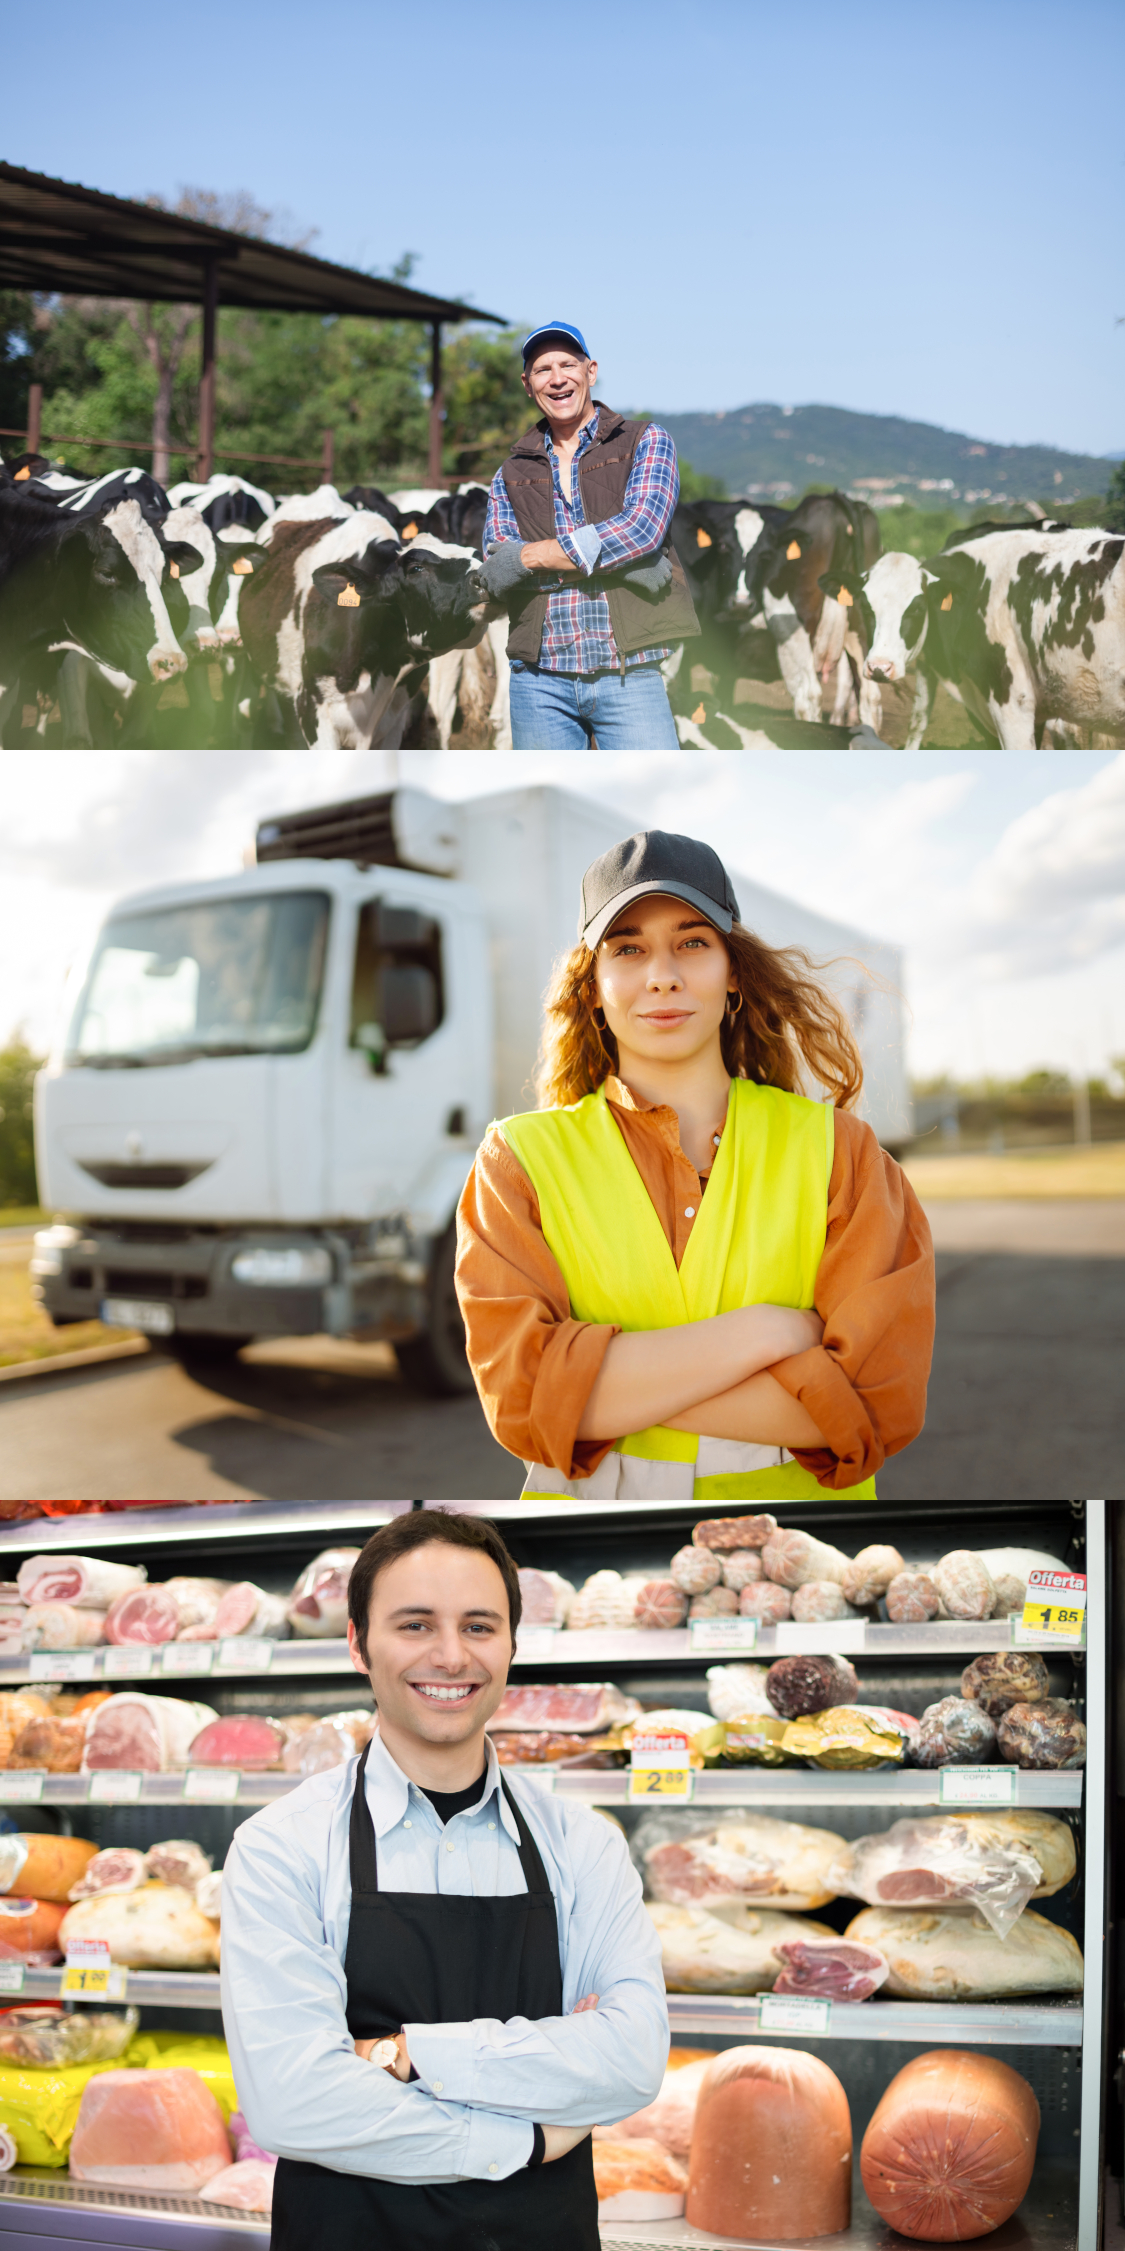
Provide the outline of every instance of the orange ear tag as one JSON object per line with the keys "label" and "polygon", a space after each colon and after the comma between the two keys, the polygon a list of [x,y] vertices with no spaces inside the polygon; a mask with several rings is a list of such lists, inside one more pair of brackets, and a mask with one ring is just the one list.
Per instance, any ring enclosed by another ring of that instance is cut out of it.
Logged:
{"label": "orange ear tag", "polygon": [[176,561],[172,561],[170,565],[170,574],[173,579],[179,579],[180,575],[180,566]]}
{"label": "orange ear tag", "polygon": [[706,707],[703,703],[701,703],[692,714],[691,719],[691,724],[700,724],[704,722],[707,716]]}
{"label": "orange ear tag", "polygon": [[356,607],[360,606],[361,597],[353,585],[349,585],[337,595],[337,606],[346,607]]}
{"label": "orange ear tag", "polygon": [[413,520],[403,527],[402,538],[406,540],[415,538],[418,534],[418,524]]}
{"label": "orange ear tag", "polygon": [[699,549],[707,549],[713,545],[712,537],[701,527],[696,528],[696,544]]}
{"label": "orange ear tag", "polygon": [[943,599],[940,605],[941,610],[944,612],[950,611],[952,607],[953,597],[952,592],[949,592]]}
{"label": "orange ear tag", "polygon": [[252,575],[254,566],[250,560],[240,556],[234,562],[232,567],[234,575]]}
{"label": "orange ear tag", "polygon": [[22,481],[30,479],[31,472],[29,466],[25,466],[15,473],[15,477],[13,481]]}
{"label": "orange ear tag", "polygon": [[853,597],[850,592],[845,586],[841,586],[836,597],[839,604],[845,608],[853,606]]}
{"label": "orange ear tag", "polygon": [[795,540],[790,542],[786,552],[786,559],[791,560],[798,559],[801,554],[801,549],[799,543]]}

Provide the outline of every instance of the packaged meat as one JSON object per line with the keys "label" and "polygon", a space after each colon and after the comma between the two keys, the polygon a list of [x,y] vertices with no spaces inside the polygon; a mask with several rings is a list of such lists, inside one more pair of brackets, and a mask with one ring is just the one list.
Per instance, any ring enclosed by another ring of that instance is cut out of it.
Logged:
{"label": "packaged meat", "polygon": [[934,1768],[950,1764],[970,1764],[989,1763],[997,1757],[997,1738],[995,1724],[981,1706],[962,1697],[949,1696],[926,1708],[923,1713],[913,1751],[914,1761],[919,1767]]}
{"label": "packaged meat", "polygon": [[762,1550],[763,1568],[767,1578],[792,1591],[811,1580],[834,1580],[842,1583],[850,1561],[842,1552],[804,1532],[779,1530],[767,1540]]}
{"label": "packaged meat", "polygon": [[194,1890],[195,1903],[205,1917],[217,1924],[221,1918],[221,1904],[222,1870],[214,1870],[209,1872],[196,1883]]}
{"label": "packaged meat", "polygon": [[147,1877],[146,1855],[138,1849],[126,1847],[110,1847],[97,1852],[88,1860],[81,1876],[70,1888],[68,1898],[71,1903],[106,1892],[125,1893],[136,1889]]}
{"label": "packaged meat", "polygon": [[721,1903],[739,1902],[805,1912],[827,1903],[837,1894],[828,1872],[837,1863],[842,1841],[831,1831],[768,1815],[732,1809],[726,1818],[670,1812],[648,1816],[637,1825],[631,1849],[645,1872],[647,1893],[660,1902],[717,1909]]}
{"label": "packaged meat", "polygon": [[1032,2087],[1013,2067],[985,2050],[961,2051],[945,2048],[912,2057],[884,2091],[863,2139],[859,2164],[865,2194],[882,2219],[911,2240],[944,2244],[975,2240],[994,2231],[1013,2215],[1031,2185],[1041,2117]]}
{"label": "packaged meat", "polygon": [[848,1566],[842,1584],[846,1600],[859,1608],[870,1608],[887,1591],[893,1580],[905,1570],[903,1558],[893,1546],[875,1544],[862,1549]]}
{"label": "packaged meat", "polygon": [[747,1713],[727,1724],[723,1753],[723,1762],[736,1765],[755,1764],[770,1767],[790,1766],[802,1763],[801,1758],[785,1749],[785,1738],[791,1723],[782,1720],[774,1714]]}
{"label": "packaged meat", "polygon": [[132,1589],[119,1596],[111,1605],[106,1615],[104,1631],[107,1643],[119,1646],[155,1646],[173,1641],[180,1629],[180,1610],[175,1598],[162,1585],[150,1585]]}
{"label": "packaged meat", "polygon": [[59,1602],[40,1602],[27,1607],[21,1644],[25,1650],[67,1650],[97,1645],[104,1640],[107,1612]]}
{"label": "packaged meat", "polygon": [[633,1626],[633,1613],[639,1586],[644,1583],[644,1574],[625,1576],[607,1568],[592,1574],[577,1593],[569,1609],[566,1623],[568,1631],[603,1630],[619,1630]]}
{"label": "packaged meat", "polygon": [[277,2161],[276,2154],[262,2148],[253,2138],[243,2114],[236,2108],[227,2121],[229,2133],[233,2143],[236,2160],[248,2160],[255,2159],[273,2166]]}
{"label": "packaged meat", "polygon": [[40,1900],[62,1902],[68,1899],[71,1885],[79,1879],[98,1848],[89,1840],[32,1832],[0,1835],[0,1893],[22,1892]]}
{"label": "packaged meat", "polygon": [[626,1749],[630,1749],[635,1738],[682,1736],[688,1738],[690,1766],[697,1768],[716,1763],[722,1751],[725,1732],[723,1725],[710,1714],[688,1709],[663,1708],[644,1712],[634,1721],[627,1723],[620,1731],[622,1743]]}
{"label": "packaged meat", "polygon": [[719,1555],[706,1546],[693,1544],[680,1548],[673,1557],[669,1568],[672,1580],[687,1596],[703,1593],[718,1585],[723,1577],[723,1565]]}
{"label": "packaged meat", "polygon": [[84,1715],[70,1719],[53,1717],[30,1720],[14,1739],[6,1763],[8,1768],[40,1770],[50,1773],[77,1773],[80,1769],[88,1721]]}
{"label": "packaged meat", "polygon": [[886,1603],[888,1619],[895,1624],[912,1624],[925,1623],[940,1616],[942,1605],[938,1590],[931,1577],[923,1572],[904,1570],[891,1581],[886,1591]]}
{"label": "packaged meat", "polygon": [[961,1696],[974,1702],[996,1723],[1013,1705],[1039,1702],[1049,1696],[1049,1675],[1042,1656],[1029,1650],[1012,1649],[979,1655],[962,1671]]}
{"label": "packaged meat", "polygon": [[761,1582],[764,1576],[760,1552],[750,1549],[738,1549],[723,1553],[721,1560],[723,1584],[739,1594],[746,1587]]}
{"label": "packaged meat", "polygon": [[687,2177],[684,2167],[656,2140],[615,2139],[599,2135],[591,2145],[600,2222],[655,2221],[680,2217],[684,2211]]}
{"label": "packaged meat", "polygon": [[843,2086],[825,2063],[807,2052],[764,2046],[735,2046],[715,2057],[700,2088],[691,2151],[686,2216],[691,2227],[717,2235],[772,2242],[840,2234],[850,2226],[852,2147],[851,2117]]}
{"label": "packaged meat", "polygon": [[238,2159],[213,2176],[199,2192],[201,2200],[230,2208],[271,2214],[276,2160]]}
{"label": "packaged meat", "polygon": [[905,1764],[906,1752],[917,1732],[917,1724],[910,1715],[901,1714],[889,1708],[848,1705],[824,1710],[786,1723],[781,1747],[792,1758],[803,1758],[815,1767],[833,1770],[860,1770],[885,1768]]}
{"label": "packaged meat", "polygon": [[695,1525],[692,1536],[693,1544],[723,1552],[739,1549],[761,1550],[777,1530],[776,1519],[768,1512],[753,1515],[703,1520]]}
{"label": "packaged meat", "polygon": [[934,1565],[930,1575],[940,1597],[944,1614],[950,1619],[977,1620],[990,1617],[996,1597],[996,1590],[991,1575],[979,1555],[967,1550],[958,1550],[945,1555]]}
{"label": "packaged meat", "polygon": [[58,1933],[66,1911],[61,1904],[29,1896],[5,1895],[0,1901],[0,1945],[9,1952],[25,1959],[34,1954],[52,1954],[59,1951]]}
{"label": "packaged meat", "polygon": [[1025,1604],[1026,1596],[1026,1582],[1015,1574],[992,1574],[995,1588],[995,1597],[991,1616],[996,1617],[1009,1617],[1013,1614],[1021,1615]]}
{"label": "packaged meat", "polygon": [[293,1631],[298,1636],[316,1638],[343,1638],[346,1634],[348,1617],[347,1592],[352,1568],[360,1552],[356,1547],[325,1550],[299,1575],[287,1606],[287,1615]]}
{"label": "packaged meat", "polygon": [[709,2052],[678,2068],[670,2055],[660,2093],[652,2103],[607,2129],[612,2138],[654,2140],[680,2160],[686,2160],[690,2152],[693,2123],[699,2088],[712,2059]]}
{"label": "packaged meat", "polygon": [[688,1613],[689,1619],[739,1615],[741,1597],[725,1585],[721,1584],[691,1598]]}
{"label": "packaged meat", "polygon": [[773,1715],[773,1710],[766,1693],[767,1668],[763,1665],[734,1662],[709,1667],[706,1675],[708,1704],[715,1717],[725,1722],[754,1713]]}
{"label": "packaged meat", "polygon": [[280,1766],[286,1740],[283,1726],[268,1718],[242,1714],[213,1719],[192,1741],[187,1756],[191,1766],[218,1765],[253,1771]]}
{"label": "packaged meat", "polygon": [[65,2012],[59,2002],[0,2010],[0,2061],[37,2069],[58,2069],[91,2062],[116,2060],[127,2048],[139,2025],[139,2009],[132,2007],[120,2012],[102,2010],[87,2012],[76,2009]]}
{"label": "packaged meat", "polygon": [[626,1696],[611,1683],[510,1683],[488,1725],[489,1731],[558,1730],[576,1734],[603,1734],[609,1729],[623,1726],[640,1716],[641,1706],[635,1698]]}
{"label": "packaged meat", "polygon": [[889,1964],[887,1995],[940,2001],[1010,1997],[1026,1993],[1080,1993],[1084,1982],[1081,1949],[1068,1931],[1027,1907],[1001,1940],[981,1913],[963,1909],[925,1910],[867,1907],[849,1924],[845,1936],[881,1950]]}
{"label": "packaged meat", "polygon": [[217,1639],[247,1637],[275,1640],[287,1638],[290,1632],[285,1597],[265,1591],[248,1581],[238,1581],[229,1585],[218,1601],[211,1624],[209,1638]]}
{"label": "packaged meat", "polygon": [[517,1574],[521,1597],[521,1622],[530,1625],[545,1625],[560,1628],[564,1626],[576,1591],[573,1584],[556,1572],[523,1567]]}
{"label": "packaged meat", "polygon": [[60,1603],[86,1610],[105,1612],[119,1597],[143,1584],[148,1576],[143,1565],[126,1565],[97,1557],[44,1554],[30,1557],[20,1568],[17,1579],[21,1599],[28,1605]]}
{"label": "packaged meat", "polygon": [[791,1617],[791,1596],[787,1590],[765,1580],[758,1583],[747,1583],[739,1594],[739,1615],[757,1618],[765,1626]]}
{"label": "packaged meat", "polygon": [[362,1709],[333,1715],[295,1733],[288,1729],[282,1764],[284,1771],[299,1772],[304,1779],[316,1773],[327,1771],[356,1755],[377,1728],[374,1711]]}
{"label": "packaged meat", "polygon": [[1076,1862],[1070,1827],[1050,1815],[1029,1811],[996,1814],[952,1813],[899,1819],[887,1831],[858,1839],[835,1873],[840,1891],[875,1905],[942,1907],[954,1902],[976,1908],[1002,1940],[1032,1897],[1053,1894],[1074,1875]]}
{"label": "packaged meat", "polygon": [[634,1624],[643,1629],[674,1629],[682,1625],[687,1615],[689,1598],[671,1578],[650,1580],[643,1583],[637,1594],[634,1607]]}
{"label": "packaged meat", "polygon": [[24,1646],[24,1629],[27,1617],[26,1605],[0,1605],[0,1655],[14,1655],[22,1653]]}
{"label": "packaged meat", "polygon": [[501,1765],[531,1765],[552,1764],[560,1760],[583,1756],[602,1743],[601,1738],[552,1731],[496,1733],[490,1729],[490,1737]]}
{"label": "packaged meat", "polygon": [[799,1654],[778,1659],[768,1670],[766,1688],[770,1703],[782,1718],[793,1719],[856,1701],[860,1689],[856,1671],[847,1660],[837,1656]]}
{"label": "packaged meat", "polygon": [[833,1935],[829,1928],[808,1918],[736,1904],[730,1913],[652,1901],[647,1909],[660,1940],[665,1984],[669,1992],[749,1994],[771,1989],[779,1972],[775,1949],[782,1944],[815,1936],[830,1939]]}
{"label": "packaged meat", "polygon": [[53,1700],[36,1691],[28,1689],[14,1692],[0,1692],[0,1767],[5,1766],[16,1739],[32,1718],[52,1716]]}
{"label": "packaged meat", "polygon": [[219,2103],[196,2071],[174,2067],[153,2070],[124,2068],[91,2079],[84,2090],[69,2155],[72,2179],[143,2191],[196,2192],[231,2163],[230,2145]]}
{"label": "packaged meat", "polygon": [[204,1970],[217,1967],[219,1959],[219,1928],[202,1914],[188,1890],[148,1880],[129,1894],[103,1893],[72,1905],[63,1919],[58,1938],[63,1951],[75,1940],[101,1940],[109,1947],[111,1961],[135,1969],[165,1969]]}
{"label": "packaged meat", "polygon": [[156,1843],[145,1854],[146,1876],[168,1885],[179,1886],[195,1894],[201,1882],[211,1874],[213,1862],[194,1839],[175,1839]]}
{"label": "packaged meat", "polygon": [[777,1944],[774,1950],[783,1967],[773,1986],[774,1993],[859,2003],[867,1999],[887,1981],[888,1965],[885,1956],[877,1949],[834,1935],[828,1937],[791,1939]]}
{"label": "packaged meat", "polygon": [[210,1706],[175,1698],[127,1691],[112,1696],[95,1711],[88,1726],[83,1759],[83,1771],[124,1769],[155,1773],[182,1767],[196,1735],[218,1716]]}
{"label": "packaged meat", "polygon": [[820,1622],[853,1617],[856,1613],[845,1598],[842,1587],[835,1581],[813,1580],[804,1583],[792,1593],[791,1615],[794,1620],[802,1622]]}
{"label": "packaged meat", "polygon": [[1086,1759],[1086,1729],[1070,1700],[1046,1697],[1040,1702],[1016,1704],[1004,1713],[998,1724],[998,1742],[1001,1760],[1016,1762],[1021,1768],[1045,1770],[1082,1768]]}

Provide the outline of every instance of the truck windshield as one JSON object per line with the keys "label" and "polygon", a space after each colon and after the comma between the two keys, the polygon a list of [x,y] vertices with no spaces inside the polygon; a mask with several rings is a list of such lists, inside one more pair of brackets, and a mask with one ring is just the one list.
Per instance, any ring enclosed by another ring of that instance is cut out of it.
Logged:
{"label": "truck windshield", "polygon": [[308,1046],[315,1028],[327,939],[329,900],[324,892],[300,891],[251,898],[213,899],[111,919],[102,932],[68,1037],[66,1059],[70,1066],[146,1066],[214,1056],[296,1052]]}

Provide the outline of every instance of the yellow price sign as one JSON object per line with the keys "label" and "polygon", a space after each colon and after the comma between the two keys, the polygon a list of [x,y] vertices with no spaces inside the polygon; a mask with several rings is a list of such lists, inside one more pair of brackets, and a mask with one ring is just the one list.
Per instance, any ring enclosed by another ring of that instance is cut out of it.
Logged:
{"label": "yellow price sign", "polygon": [[1087,1591],[1084,1575],[1040,1569],[1032,1572],[1029,1576],[1021,1622],[1024,1629],[1042,1633],[1053,1633],[1067,1638],[1082,1639],[1084,1628]]}
{"label": "yellow price sign", "polygon": [[82,1964],[68,1963],[62,1971],[60,1981],[60,1997],[84,1996],[88,1998],[120,1999],[125,1997],[128,1972],[124,1966],[109,1964]]}
{"label": "yellow price sign", "polygon": [[648,1800],[656,1798],[687,1803],[693,1797],[694,1773],[690,1768],[640,1767],[630,1769],[629,1801]]}

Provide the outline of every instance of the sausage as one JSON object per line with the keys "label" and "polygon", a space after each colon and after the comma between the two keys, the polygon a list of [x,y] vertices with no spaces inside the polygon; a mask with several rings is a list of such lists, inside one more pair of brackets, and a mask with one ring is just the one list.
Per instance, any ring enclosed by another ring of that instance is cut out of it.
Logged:
{"label": "sausage", "polygon": [[995,1583],[980,1556],[970,1551],[951,1551],[935,1565],[930,1575],[940,1597],[946,1615],[951,1619],[978,1620],[990,1617],[996,1598]]}
{"label": "sausage", "polygon": [[847,1601],[858,1607],[870,1607],[885,1593],[894,1579],[905,1570],[903,1559],[896,1549],[887,1545],[872,1545],[863,1549],[848,1566],[842,1584]]}
{"label": "sausage", "polygon": [[645,1582],[638,1591],[634,1612],[634,1620],[638,1627],[652,1629],[673,1629],[682,1625],[688,1611],[688,1596],[672,1579],[658,1579]]}
{"label": "sausage", "polygon": [[746,1587],[761,1582],[764,1576],[760,1552],[748,1549],[738,1549],[724,1553],[722,1560],[722,1577],[724,1585],[739,1593]]}
{"label": "sausage", "polygon": [[769,1579],[791,1590],[811,1580],[830,1579],[842,1583],[850,1560],[840,1551],[804,1532],[783,1530],[775,1533],[765,1544],[762,1551],[764,1572]]}
{"label": "sausage", "polygon": [[673,1556],[670,1567],[670,1575],[676,1586],[689,1595],[704,1593],[719,1584],[723,1576],[723,1566],[718,1555],[705,1546],[688,1545],[682,1548]]}
{"label": "sausage", "polygon": [[823,1622],[850,1617],[854,1614],[845,1598],[843,1590],[839,1583],[828,1580],[811,1580],[801,1585],[793,1593],[791,1614],[794,1620],[805,1622]]}
{"label": "sausage", "polygon": [[716,1585],[707,1592],[692,1597],[688,1614],[691,1619],[718,1616],[738,1616],[740,1608],[741,1597],[725,1585]]}
{"label": "sausage", "polygon": [[1009,2065],[986,2050],[961,2051],[947,2048],[914,2056],[889,2084],[875,2111],[862,2144],[860,2166],[864,2190],[875,2211],[901,2234],[922,2242],[963,2242],[991,2233],[1015,2212],[1031,2184],[1039,2131],[1039,2105],[1029,2083]]}
{"label": "sausage", "polygon": [[891,1581],[886,1591],[887,1614],[890,1622],[903,1624],[924,1623],[940,1616],[941,1599],[933,1579],[926,1574],[904,1570]]}
{"label": "sausage", "polygon": [[739,1598],[739,1615],[758,1618],[763,1624],[771,1624],[791,1617],[791,1597],[788,1590],[764,1580],[757,1584],[747,1584],[741,1591]]}
{"label": "sausage", "polygon": [[692,1537],[694,1544],[708,1548],[725,1551],[741,1548],[760,1550],[777,1531],[776,1519],[768,1512],[749,1516],[703,1520],[694,1527]]}
{"label": "sausage", "polygon": [[792,1719],[858,1701],[859,1683],[855,1670],[846,1659],[831,1656],[803,1654],[778,1659],[768,1670],[765,1691],[773,1707],[783,1718]]}
{"label": "sausage", "polygon": [[820,2059],[799,2050],[742,2046],[718,2054],[705,2076],[698,2097],[691,2151],[686,2216],[690,2225],[714,2235],[769,2240],[840,2234],[850,2225],[852,2134],[848,2100],[836,2075]]}

